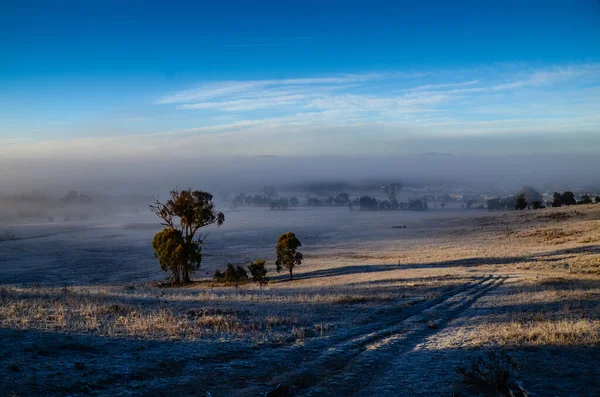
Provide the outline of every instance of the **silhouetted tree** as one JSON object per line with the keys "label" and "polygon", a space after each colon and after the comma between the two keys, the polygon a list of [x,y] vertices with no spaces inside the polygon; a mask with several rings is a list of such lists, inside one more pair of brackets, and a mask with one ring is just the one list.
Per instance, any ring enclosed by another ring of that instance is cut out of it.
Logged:
{"label": "silhouetted tree", "polygon": [[595,201],[596,204],[600,204],[600,196],[596,196],[594,201]]}
{"label": "silhouetted tree", "polygon": [[298,207],[300,204],[300,202],[298,198],[296,197],[292,197],[289,199],[289,203],[291,207]]}
{"label": "silhouetted tree", "polygon": [[541,200],[536,200],[532,202],[531,205],[533,209],[541,209],[546,208]]}
{"label": "silhouetted tree", "polygon": [[554,192],[553,195],[552,207],[561,207],[562,203],[562,196],[560,193],[556,192]]}
{"label": "silhouetted tree", "polygon": [[223,282],[224,280],[225,275],[221,271],[217,269],[214,274],[213,276],[213,280],[219,282]]}
{"label": "silhouetted tree", "polygon": [[265,261],[261,259],[257,259],[249,264],[248,269],[252,277],[253,281],[258,283],[260,288],[262,288],[262,286],[267,284],[269,279],[266,277],[267,271],[265,265]]}
{"label": "silhouetted tree", "polygon": [[561,198],[561,203],[564,205],[576,205],[577,203],[575,199],[574,194],[570,191],[566,191],[562,193]]}
{"label": "silhouetted tree", "polygon": [[528,202],[525,193],[522,192],[517,195],[515,205],[515,209],[520,210],[527,208],[528,204]]}
{"label": "silhouetted tree", "polygon": [[421,211],[427,210],[427,206],[422,200],[416,199],[409,199],[409,201],[407,207],[408,210]]}
{"label": "silhouetted tree", "polygon": [[592,200],[590,196],[586,194],[584,194],[583,196],[582,194],[580,201],[579,200],[578,204],[592,204]]}
{"label": "silhouetted tree", "polygon": [[392,206],[389,200],[383,200],[378,203],[378,209],[381,210],[391,210],[392,208]]}
{"label": "silhouetted tree", "polygon": [[309,197],[307,199],[307,206],[313,207],[317,207],[322,205],[323,204],[321,200],[317,198]]}
{"label": "silhouetted tree", "polygon": [[192,273],[200,267],[202,257],[201,253],[203,241],[203,236],[195,234],[203,227],[212,224],[222,225],[225,219],[223,213],[215,211],[211,193],[195,190],[176,190],[170,191],[170,199],[163,203],[157,200],[155,204],[150,206],[152,211],[163,220],[162,225],[167,226],[164,230],[156,234],[152,242],[155,257],[159,259],[162,270],[171,272],[171,281],[176,284],[190,282]]}
{"label": "silhouetted tree", "polygon": [[361,196],[359,200],[359,206],[360,210],[377,210],[378,208],[378,200],[369,196]]}
{"label": "silhouetted tree", "polygon": [[242,266],[235,266],[229,262],[225,271],[223,274],[223,279],[226,283],[231,285],[235,285],[236,289],[238,288],[241,283],[245,282],[248,278],[247,272],[245,270]]}
{"label": "silhouetted tree", "polygon": [[270,206],[271,210],[286,210],[288,209],[289,203],[288,199],[285,198],[281,198],[270,202]]}
{"label": "silhouetted tree", "polygon": [[336,196],[335,201],[336,205],[343,206],[344,206],[348,205],[349,201],[349,195],[346,193],[341,193]]}
{"label": "silhouetted tree", "polygon": [[446,203],[442,202],[440,205],[442,209],[445,209]]}
{"label": "silhouetted tree", "polygon": [[[503,204],[500,198],[494,198],[492,199],[488,199],[486,202],[488,210],[500,210],[504,209],[503,206]],[[470,206],[467,207],[470,208]]]}
{"label": "silhouetted tree", "polygon": [[296,250],[302,245],[293,232],[288,232],[280,235],[276,248],[276,253],[277,257],[276,262],[276,269],[278,273],[285,267],[289,270],[290,280],[293,278],[292,273],[294,267],[300,265],[303,258],[302,254]]}

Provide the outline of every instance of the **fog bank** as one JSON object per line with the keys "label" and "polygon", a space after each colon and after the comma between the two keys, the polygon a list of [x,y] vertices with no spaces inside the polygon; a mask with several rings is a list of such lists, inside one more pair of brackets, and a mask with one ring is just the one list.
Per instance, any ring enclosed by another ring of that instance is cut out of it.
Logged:
{"label": "fog bank", "polygon": [[40,190],[61,195],[70,190],[108,194],[142,193],[147,194],[163,193],[176,186],[198,188],[215,192],[236,192],[269,185],[285,188],[307,183],[330,182],[341,182],[349,184],[360,184],[372,181],[400,181],[405,185],[466,185],[476,188],[498,191],[510,191],[527,184],[549,190],[588,188],[596,188],[599,184],[597,172],[597,156],[593,154],[566,153],[486,156],[480,155],[455,155],[444,153],[424,153],[416,155],[373,157],[293,157],[274,156],[203,158],[178,158],[167,154],[164,159],[94,160],[49,159],[45,160],[14,160],[9,163],[0,161],[0,195]]}

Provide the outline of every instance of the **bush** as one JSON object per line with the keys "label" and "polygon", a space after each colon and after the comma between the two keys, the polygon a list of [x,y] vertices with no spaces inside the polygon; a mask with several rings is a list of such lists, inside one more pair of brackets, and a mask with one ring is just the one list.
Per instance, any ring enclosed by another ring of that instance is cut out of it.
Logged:
{"label": "bush", "polygon": [[499,395],[504,396],[508,396],[510,392],[510,385],[512,374],[518,367],[517,363],[506,351],[494,351],[488,353],[485,358],[480,357],[476,360],[472,361],[470,368],[462,367],[458,367],[456,372],[463,376],[463,381],[468,384],[487,390],[493,390]]}
{"label": "bush", "polygon": [[531,203],[533,209],[541,209],[545,208],[542,201],[540,200],[536,200]]}
{"label": "bush", "polygon": [[225,274],[218,270],[216,270],[213,276],[213,280],[219,282],[224,282],[224,280]]}

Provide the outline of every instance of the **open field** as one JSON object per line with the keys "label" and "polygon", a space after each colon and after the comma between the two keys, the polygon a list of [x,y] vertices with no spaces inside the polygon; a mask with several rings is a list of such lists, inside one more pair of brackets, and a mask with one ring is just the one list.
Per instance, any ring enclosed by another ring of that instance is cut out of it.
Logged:
{"label": "open field", "polygon": [[[0,242],[0,389],[3,395],[143,395],[258,396],[280,384],[300,396],[336,395],[419,396],[492,393],[480,387],[465,384],[456,370],[491,351],[507,351],[516,362],[513,377],[539,396],[597,396],[600,386],[600,205],[517,212],[449,211],[373,213],[331,209],[301,209],[287,212],[245,211],[227,213],[224,227],[212,229],[199,278],[206,278],[229,261],[237,264],[261,256],[269,261],[271,282],[265,289],[247,283],[237,290],[205,280],[184,288],[156,288],[151,283],[163,276],[151,254],[150,241],[158,227],[152,218],[119,219],[52,225],[5,226],[14,232],[16,239]],[[294,230],[302,242],[305,261],[296,269],[293,282],[273,270],[274,246],[279,233]]]}

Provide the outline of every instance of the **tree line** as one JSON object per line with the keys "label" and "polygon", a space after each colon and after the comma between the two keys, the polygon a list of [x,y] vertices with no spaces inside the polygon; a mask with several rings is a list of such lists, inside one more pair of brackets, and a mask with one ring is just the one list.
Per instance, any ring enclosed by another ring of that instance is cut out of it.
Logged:
{"label": "tree line", "polygon": [[417,199],[411,199],[406,202],[400,202],[397,198],[402,186],[400,183],[393,183],[384,185],[380,189],[382,193],[386,198],[382,200],[366,195],[352,199],[348,193],[344,192],[339,193],[335,196],[331,195],[325,198],[315,197],[308,196],[302,204],[297,197],[280,197],[273,186],[265,186],[262,194],[250,194],[240,193],[233,198],[232,203],[234,208],[241,206],[247,206],[270,207],[271,210],[286,210],[291,207],[297,207],[302,205],[308,207],[347,207],[351,210],[357,209],[364,211],[389,210],[417,210],[421,211],[429,209],[425,198]]}
{"label": "tree line", "polygon": [[551,201],[544,202],[542,195],[534,189],[529,187],[524,187],[518,194],[511,196],[488,199],[486,203],[489,210],[513,210],[536,209],[540,209],[548,207],[557,207],[597,203],[600,203],[600,196],[596,196],[593,200],[589,194],[582,194],[578,201],[575,195],[572,191],[554,192]]}

